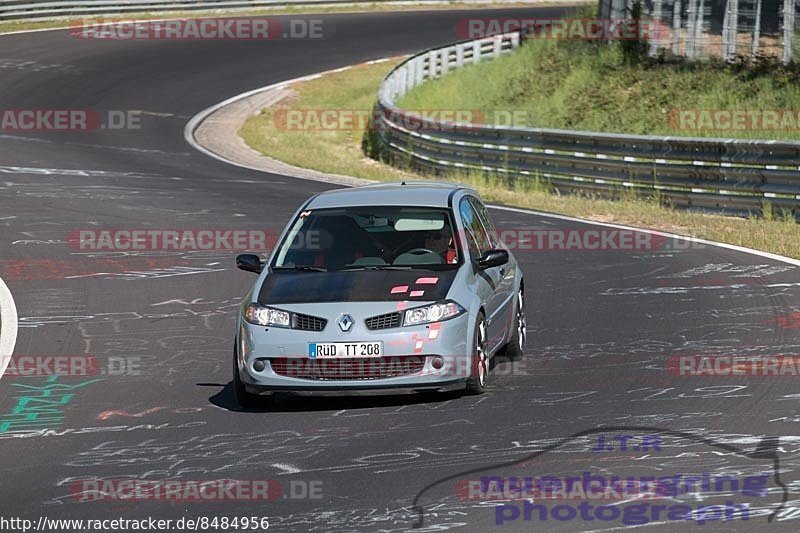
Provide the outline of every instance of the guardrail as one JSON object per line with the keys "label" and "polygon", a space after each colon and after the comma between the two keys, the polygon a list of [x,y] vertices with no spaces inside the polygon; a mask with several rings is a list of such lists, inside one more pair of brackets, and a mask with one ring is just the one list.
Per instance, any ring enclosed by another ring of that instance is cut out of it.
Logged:
{"label": "guardrail", "polygon": [[404,127],[411,123],[420,122],[420,115],[399,108],[394,101],[415,86],[467,64],[493,58],[512,51],[521,44],[519,33],[510,33],[428,50],[410,58],[391,71],[380,85],[376,112],[378,152],[396,162],[407,162],[418,168],[436,173],[457,171],[498,174],[513,179],[542,178],[557,189],[615,194],[627,191],[659,195],[674,205],[759,212],[766,203],[800,214],[800,142],[630,135],[537,128],[520,128],[426,120],[424,129]]}
{"label": "guardrail", "polygon": [[[235,0],[0,0],[0,21],[28,20],[32,21],[76,17],[87,17],[105,15],[132,13],[158,13],[191,11],[232,10],[302,6],[367,5],[380,3],[401,5],[415,3],[426,4],[449,3],[449,0],[265,0],[251,0],[247,1]],[[460,3],[486,3],[487,0],[459,0]]]}

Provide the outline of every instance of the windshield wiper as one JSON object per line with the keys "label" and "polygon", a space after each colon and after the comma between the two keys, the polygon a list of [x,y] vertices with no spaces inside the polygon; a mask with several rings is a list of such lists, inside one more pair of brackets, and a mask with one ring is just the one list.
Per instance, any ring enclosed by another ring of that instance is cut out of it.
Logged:
{"label": "windshield wiper", "polygon": [[369,265],[365,266],[348,268],[340,270],[344,272],[354,271],[369,270],[410,270],[413,268],[410,266],[384,265]]}
{"label": "windshield wiper", "polygon": [[308,265],[300,265],[296,266],[279,266],[273,267],[273,270],[291,270],[296,271],[319,272],[327,272],[327,269],[320,267],[316,267]]}

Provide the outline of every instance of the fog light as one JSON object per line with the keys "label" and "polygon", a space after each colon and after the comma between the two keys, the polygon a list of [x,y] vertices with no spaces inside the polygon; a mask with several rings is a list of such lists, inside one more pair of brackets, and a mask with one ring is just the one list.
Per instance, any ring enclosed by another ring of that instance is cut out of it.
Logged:
{"label": "fog light", "polygon": [[444,361],[442,357],[433,357],[432,363],[432,367],[437,370],[440,370],[444,365]]}
{"label": "fog light", "polygon": [[253,363],[253,367],[255,371],[260,372],[264,370],[266,366],[265,360],[259,359]]}

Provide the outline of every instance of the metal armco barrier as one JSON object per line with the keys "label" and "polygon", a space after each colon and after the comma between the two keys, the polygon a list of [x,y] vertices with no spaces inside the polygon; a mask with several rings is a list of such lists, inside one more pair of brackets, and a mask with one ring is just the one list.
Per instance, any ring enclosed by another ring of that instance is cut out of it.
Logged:
{"label": "metal armco barrier", "polygon": [[765,202],[800,215],[800,142],[632,135],[536,128],[497,127],[489,125],[451,123],[426,119],[422,128],[407,127],[421,121],[418,114],[398,108],[394,101],[413,87],[467,64],[493,58],[512,51],[520,45],[519,33],[510,33],[429,50],[410,58],[395,68],[383,81],[379,91],[376,114],[379,151],[393,161],[409,163],[418,168],[436,173],[451,171],[492,173],[514,179],[544,179],[558,189],[616,194],[626,191],[658,195],[676,205],[759,212]]}

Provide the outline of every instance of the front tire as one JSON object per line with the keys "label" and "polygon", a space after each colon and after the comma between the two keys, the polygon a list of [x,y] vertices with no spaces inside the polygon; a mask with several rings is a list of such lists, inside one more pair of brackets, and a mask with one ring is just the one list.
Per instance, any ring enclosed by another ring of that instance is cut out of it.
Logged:
{"label": "front tire", "polygon": [[488,354],[486,348],[487,337],[486,330],[486,322],[483,313],[480,313],[477,320],[474,333],[473,352],[471,358],[471,373],[466,383],[465,392],[470,395],[478,395],[485,393],[489,369],[489,363]]}
{"label": "front tire", "polygon": [[518,357],[523,355],[527,334],[527,329],[525,310],[524,288],[521,284],[516,296],[516,301],[514,323],[514,329],[511,337],[506,345],[503,349],[503,355],[511,357]]}
{"label": "front tire", "polygon": [[233,387],[235,400],[243,408],[261,408],[269,406],[271,400],[273,395],[263,396],[250,393],[246,390],[245,386],[240,377],[237,360],[238,355],[236,347],[234,345],[233,356]]}

